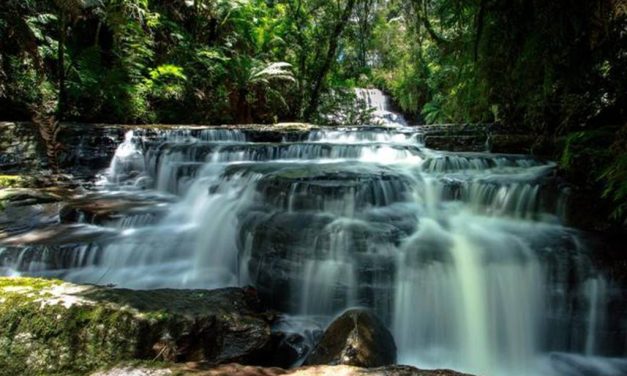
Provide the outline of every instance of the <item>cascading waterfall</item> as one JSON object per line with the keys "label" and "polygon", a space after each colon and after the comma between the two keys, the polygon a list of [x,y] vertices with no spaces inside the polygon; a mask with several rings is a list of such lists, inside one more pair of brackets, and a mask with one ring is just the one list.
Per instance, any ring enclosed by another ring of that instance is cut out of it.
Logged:
{"label": "cascading waterfall", "polygon": [[119,145],[114,155],[110,166],[108,175],[112,180],[113,183],[119,183],[122,181],[130,179],[128,173],[139,172],[143,172],[145,168],[144,163],[144,158],[141,151],[135,143],[133,131],[128,131],[125,135],[125,141]]}
{"label": "cascading waterfall", "polygon": [[402,127],[407,125],[407,123],[403,116],[393,111],[389,103],[389,99],[380,89],[368,89],[358,88],[354,90],[357,98],[365,103],[367,107],[371,108],[373,111],[372,115],[374,124],[376,124],[388,127]]}
{"label": "cascading waterfall", "polygon": [[596,343],[597,339],[595,333],[597,331],[605,324],[605,310],[607,309],[606,294],[606,283],[604,279],[600,277],[592,278],[586,281],[583,286],[589,307],[587,327],[586,333],[585,352],[586,355],[594,355],[597,345]]}
{"label": "cascading waterfall", "polygon": [[[590,251],[578,232],[560,225],[559,189],[549,180],[555,164],[520,155],[440,152],[424,148],[418,128],[371,128],[315,129],[301,142],[249,143],[244,132],[224,129],[167,130],[129,133],[118,149],[100,187],[103,193],[129,195],[142,200],[156,200],[155,211],[129,214],[105,226],[111,232],[82,244],[7,246],[0,248],[0,273],[56,276],[76,282],[109,283],[128,288],[206,288],[253,284],[267,302],[300,320],[314,316],[323,325],[341,310],[356,305],[372,307],[390,327],[398,345],[399,361],[423,367],[448,367],[484,375],[618,375],[627,372],[624,316],[608,331],[612,316],[608,307],[620,299],[623,290],[590,264]],[[376,91],[362,92],[371,105],[389,111]]]}

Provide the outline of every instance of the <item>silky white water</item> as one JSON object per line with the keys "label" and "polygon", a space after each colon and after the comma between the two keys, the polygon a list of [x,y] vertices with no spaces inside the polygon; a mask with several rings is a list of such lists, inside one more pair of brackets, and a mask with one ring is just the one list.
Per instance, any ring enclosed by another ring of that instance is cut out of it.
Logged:
{"label": "silky white water", "polygon": [[151,211],[124,216],[110,228],[117,235],[82,246],[79,252],[54,265],[42,261],[53,251],[24,246],[17,259],[8,256],[16,250],[0,248],[0,262],[5,272],[57,276],[76,282],[111,284],[132,288],[208,288],[252,284],[271,306],[298,317],[321,317],[324,324],[345,307],[370,306],[388,325],[397,343],[399,362],[426,368],[446,367],[483,375],[619,375],[627,370],[625,342],[607,330],[608,306],[619,290],[589,262],[590,253],[577,232],[560,225],[559,190],[548,180],[556,165],[526,156],[439,152],[423,147],[419,130],[412,128],[372,128],[313,130],[300,141],[276,143],[248,143],[244,132],[218,129],[174,130],[151,135],[129,132],[100,183],[102,193],[158,200]]}
{"label": "silky white water", "polygon": [[373,110],[372,114],[373,124],[389,127],[402,127],[407,125],[407,123],[403,116],[393,111],[391,107],[389,98],[379,89],[368,89],[358,88],[354,90],[357,98],[365,103],[367,107]]}

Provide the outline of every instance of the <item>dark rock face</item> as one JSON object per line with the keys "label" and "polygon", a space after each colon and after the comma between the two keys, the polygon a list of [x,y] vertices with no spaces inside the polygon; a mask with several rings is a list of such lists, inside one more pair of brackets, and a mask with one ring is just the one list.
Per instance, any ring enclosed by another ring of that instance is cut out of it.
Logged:
{"label": "dark rock face", "polygon": [[393,337],[380,320],[371,312],[365,309],[350,309],[334,320],[324,333],[320,342],[309,355],[305,361],[305,365],[318,365],[322,364],[335,365],[347,365],[372,368],[396,363],[396,347]]}
{"label": "dark rock face", "polygon": [[533,135],[521,133],[516,133],[512,134],[512,129],[501,126],[497,124],[441,124],[437,125],[429,125],[419,126],[419,128],[424,134],[424,142],[425,146],[432,149],[452,151],[475,152],[484,151],[488,150],[494,153],[513,153],[528,154],[532,153],[532,148],[535,148],[533,154],[540,155],[551,155],[551,149],[546,147],[537,148],[536,143],[538,139],[538,135]]}
{"label": "dark rock face", "polygon": [[137,359],[183,362],[193,361],[214,364],[237,362],[248,364],[257,362],[270,350],[271,336],[269,319],[261,313],[255,290],[232,288],[213,290],[130,290],[71,284],[58,281],[27,278],[0,278],[0,350],[0,375],[84,374],[100,367]]}
{"label": "dark rock face", "polygon": [[37,131],[34,125],[27,123],[0,122],[0,149],[2,152],[0,156],[0,171],[5,172],[22,171],[26,168],[34,168],[41,167],[41,157],[45,155],[45,150],[40,146]]}
{"label": "dark rock face", "polygon": [[94,194],[77,196],[61,207],[59,214],[59,219],[61,223],[88,223],[101,225],[105,225],[116,222],[123,218],[129,218],[133,216],[145,216],[144,221],[148,221],[153,222],[160,217],[165,208],[158,206],[161,203],[165,204],[167,200],[160,200],[119,195],[115,196],[110,196]]}
{"label": "dark rock face", "polygon": [[486,147],[486,142],[488,138],[488,128],[484,125],[444,124],[446,125],[430,125],[420,126],[419,128],[424,134],[424,143],[426,147],[437,150],[460,151],[484,151]]}
{"label": "dark rock face", "polygon": [[[123,126],[90,124],[64,123],[61,127],[59,138],[63,144],[63,148],[59,156],[59,162],[63,168],[72,170],[72,172],[89,174],[108,165],[118,145],[123,139],[126,130]],[[29,122],[0,122],[0,150],[6,150],[0,158],[0,171],[8,172],[15,171],[23,172],[47,167],[46,153],[35,125]]]}
{"label": "dark rock face", "polygon": [[268,364],[273,365],[277,365],[283,368],[289,368],[297,364],[311,349],[306,337],[298,333],[288,333],[278,332],[273,334],[273,351],[272,356],[269,360]]}
{"label": "dark rock face", "polygon": [[[88,177],[97,171],[108,166],[118,145],[124,140],[124,134],[130,130],[139,131],[149,139],[158,138],[161,130],[170,129],[179,129],[179,126],[146,126],[70,123],[62,123],[59,135],[63,148],[59,155],[59,160],[61,168],[74,174]],[[35,171],[47,167],[47,161],[45,149],[40,137],[36,125],[30,122],[0,122],[0,172],[16,172]],[[294,123],[269,126],[250,124],[252,125],[212,127],[187,127],[190,133],[204,128],[241,129],[250,141],[261,142],[279,142],[283,140],[297,141],[306,138],[309,132],[314,126],[308,124]]]}

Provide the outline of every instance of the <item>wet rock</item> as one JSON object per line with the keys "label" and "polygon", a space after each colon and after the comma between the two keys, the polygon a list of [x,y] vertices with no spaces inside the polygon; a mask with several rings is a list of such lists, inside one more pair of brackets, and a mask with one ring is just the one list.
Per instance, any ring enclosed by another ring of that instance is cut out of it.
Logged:
{"label": "wet rock", "polygon": [[66,199],[74,193],[71,189],[63,187],[53,187],[37,189],[30,187],[28,188],[13,188],[2,190],[0,193],[0,200],[4,200],[4,207],[13,206],[18,206],[37,205],[58,202]]}
{"label": "wet rock", "polygon": [[371,311],[364,309],[350,309],[332,322],[323,335],[322,339],[307,358],[304,364],[309,365],[327,364],[332,365],[347,365],[370,368],[394,364],[396,360],[396,347],[393,337],[383,324]]}
{"label": "wet rock", "polygon": [[18,172],[22,173],[25,169],[42,167],[43,163],[41,157],[45,155],[45,151],[41,146],[39,142],[37,128],[31,123],[0,122],[0,150],[3,150],[0,154],[0,171],[5,172]]}
{"label": "wet rock", "polygon": [[284,368],[292,368],[301,365],[306,356],[313,348],[322,336],[323,332],[323,328],[316,318],[301,316],[287,316],[279,315],[273,323],[272,332],[272,337],[273,343],[271,355],[265,363],[259,365],[274,366]]}
{"label": "wet rock", "polygon": [[[471,152],[489,150],[495,153],[514,153],[527,154],[531,153],[533,147],[539,139],[539,135],[521,134],[511,134],[512,130],[495,124],[443,124],[439,125],[420,126],[419,128],[424,134],[424,142],[426,147],[433,149],[439,150]],[[549,155],[539,150],[533,150],[543,155]]]}
{"label": "wet rock", "polygon": [[454,151],[482,151],[486,149],[486,142],[488,138],[487,133],[487,127],[484,125],[458,124],[441,124],[437,125],[420,126],[419,128],[424,134],[423,138],[425,146],[431,149]]}
{"label": "wet rock", "polygon": [[58,215],[60,206],[62,201],[71,194],[71,190],[63,188],[55,188],[39,189],[12,188],[8,189],[0,190],[0,242],[7,238],[53,224],[58,222]]}
{"label": "wet rock", "polygon": [[352,163],[350,171],[346,169],[347,163],[317,165],[293,164],[270,171],[258,184],[258,188],[265,202],[269,202],[278,208],[297,210],[323,210],[346,215],[353,215],[355,211],[362,209],[366,206],[384,206],[407,199],[409,183],[405,177],[386,167],[358,166]]}
{"label": "wet rock", "polygon": [[106,225],[129,217],[142,215],[145,217],[152,217],[153,223],[167,208],[163,205],[159,205],[168,203],[168,201],[161,199],[114,195],[105,196],[107,195],[90,194],[73,200],[64,205],[61,209],[59,215],[59,219],[61,223],[88,223],[102,225]]}
{"label": "wet rock", "polygon": [[179,362],[201,362],[207,364],[217,364],[235,361],[246,364],[256,361],[265,354],[270,343],[270,320],[260,313],[255,291],[236,288],[212,290],[130,290],[65,283],[60,281],[29,278],[2,278],[0,283],[0,375],[84,374],[99,368],[137,359]]}
{"label": "wet rock", "polygon": [[470,152],[473,151],[485,151],[486,136],[482,135],[428,135],[424,137],[426,147],[437,150],[458,151]]}
{"label": "wet rock", "polygon": [[[358,301],[365,305],[377,306],[373,299],[373,286],[382,286],[381,275],[388,275],[393,266],[389,258],[382,257],[377,253],[400,237],[401,231],[383,220],[372,225],[359,220],[334,221],[331,215],[305,211],[289,213],[283,212],[274,213],[270,210],[261,209],[248,212],[240,217],[241,228],[240,239],[241,245],[248,244],[242,252],[248,260],[247,266],[253,283],[258,289],[263,301],[271,307],[286,312],[300,312],[303,295],[307,290],[328,291],[323,302],[311,308],[322,314],[332,314],[346,307],[346,301],[351,285],[342,271],[348,270],[349,265],[356,280],[363,281],[363,288],[359,287],[356,292]],[[337,277],[344,282],[331,286],[332,280],[313,278],[311,271],[307,272],[307,265],[323,268],[327,260],[328,250],[332,248],[334,239],[342,239],[344,247],[336,256]]]}
{"label": "wet rock", "polygon": [[277,365],[284,368],[289,368],[298,363],[311,349],[310,345],[305,337],[298,333],[289,333],[277,332],[273,334],[273,349],[272,358],[270,364]]}
{"label": "wet rock", "polygon": [[[118,143],[122,141],[125,130],[123,126],[95,124],[67,123],[62,123],[59,138],[63,144],[63,148],[58,157],[61,166],[74,172],[89,175],[108,165],[114,153]],[[48,163],[44,146],[41,142],[37,128],[32,122],[0,122],[0,150],[6,151],[0,157],[0,171],[17,171],[21,172],[46,168]]]}
{"label": "wet rock", "polygon": [[[63,122],[59,136],[64,146],[58,158],[62,168],[75,174],[87,177],[108,166],[114,154],[118,144],[124,140],[124,133],[131,129],[148,139],[159,139],[161,132],[167,130],[180,131],[193,135],[205,129],[242,130],[250,141],[261,142],[280,142],[284,140],[296,141],[306,138],[310,131],[316,127],[310,124],[302,123],[285,123],[270,125],[253,124],[233,126],[191,126],[169,125],[125,125],[70,123]],[[0,122],[0,148],[3,152],[0,156],[0,171],[5,172],[25,171],[36,170],[47,167],[47,161],[45,149],[41,142],[36,126],[30,122]]]}
{"label": "wet rock", "polygon": [[118,236],[113,229],[108,230],[91,226],[78,226],[54,225],[27,232],[20,235],[3,238],[0,235],[0,269],[4,268],[5,272],[0,270],[0,275],[12,275],[16,272],[24,272],[34,275],[41,273],[48,276],[56,276],[63,275],[68,268],[87,266],[88,262],[98,257],[107,240]]}
{"label": "wet rock", "polygon": [[414,376],[472,376],[450,370],[422,370],[408,366],[389,366],[369,369],[343,365],[331,366],[316,366],[302,367],[288,370],[280,368],[268,368],[235,364],[229,364],[202,370],[192,365],[158,369],[151,367],[121,367],[96,373],[91,376],[119,376],[123,375],[142,376],[158,376],[174,374],[182,376],[274,376],[282,375],[291,376]]}
{"label": "wet rock", "polygon": [[316,126],[305,123],[278,123],[280,124],[268,125],[259,124],[255,125],[247,125],[237,126],[237,128],[241,128],[249,141],[258,142],[270,142],[293,141],[298,141],[302,139],[305,139],[311,130],[316,128]]}

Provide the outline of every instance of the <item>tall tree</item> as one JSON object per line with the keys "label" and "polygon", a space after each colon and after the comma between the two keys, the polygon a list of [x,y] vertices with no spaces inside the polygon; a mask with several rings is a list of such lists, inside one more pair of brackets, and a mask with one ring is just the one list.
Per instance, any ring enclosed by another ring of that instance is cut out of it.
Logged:
{"label": "tall tree", "polygon": [[328,38],[328,47],[317,70],[314,70],[309,102],[304,112],[304,119],[310,120],[319,107],[320,97],[327,74],[335,61],[339,40],[353,11],[356,0],[346,0],[346,1],[333,26]]}

